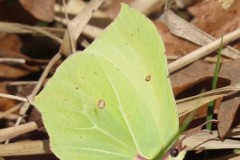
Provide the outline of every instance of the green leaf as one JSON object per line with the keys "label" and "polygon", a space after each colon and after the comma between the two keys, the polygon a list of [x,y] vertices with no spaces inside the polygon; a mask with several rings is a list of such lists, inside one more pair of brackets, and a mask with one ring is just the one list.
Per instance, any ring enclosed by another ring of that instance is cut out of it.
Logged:
{"label": "green leaf", "polygon": [[67,160],[79,160],[83,159],[92,160],[110,160],[137,159],[136,157],[141,156],[149,160],[154,159],[178,132],[178,119],[175,101],[172,90],[169,78],[164,46],[161,38],[155,27],[150,20],[133,9],[129,8],[127,5],[123,5],[120,13],[113,23],[86,49],[71,56],[64,61],[39,95],[35,97],[35,103],[41,113],[46,128],[50,137],[50,143],[52,150],[60,159]]}

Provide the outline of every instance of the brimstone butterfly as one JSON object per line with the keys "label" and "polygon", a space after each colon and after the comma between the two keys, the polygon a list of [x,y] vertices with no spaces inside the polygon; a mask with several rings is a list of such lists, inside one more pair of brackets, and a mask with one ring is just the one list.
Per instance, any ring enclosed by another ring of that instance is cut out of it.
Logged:
{"label": "brimstone butterfly", "polygon": [[50,137],[50,143],[52,151],[62,160],[154,160],[163,152],[163,150],[171,141],[178,132],[179,127],[176,106],[168,74],[168,70],[164,47],[162,40],[157,30],[150,20],[133,9],[129,8],[127,5],[123,5],[118,16],[111,25],[107,27],[100,37],[95,40],[90,46],[83,51],[74,54],[64,61],[39,95],[35,96],[35,103],[42,115],[43,121]]}

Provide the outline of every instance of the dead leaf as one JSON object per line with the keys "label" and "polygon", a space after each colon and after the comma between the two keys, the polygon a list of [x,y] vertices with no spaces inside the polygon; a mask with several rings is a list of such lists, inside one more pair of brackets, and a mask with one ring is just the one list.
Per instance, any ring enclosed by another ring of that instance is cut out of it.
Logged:
{"label": "dead leaf", "polygon": [[159,21],[154,21],[154,23],[160,33],[160,34],[163,39],[165,46],[167,55],[171,55],[182,56],[198,48],[198,46],[190,42],[172,35],[167,26],[163,23]]}
{"label": "dead leaf", "polygon": [[[202,61],[203,60],[199,60],[195,62],[177,72],[174,73],[170,76],[173,89],[175,96],[179,96],[182,97],[179,94],[187,90],[196,85],[208,80],[209,79],[213,76],[214,64]],[[202,89],[199,89],[196,93],[196,89],[193,89],[194,92],[195,90],[194,94],[198,94]],[[211,88],[206,88],[210,85],[208,85],[204,84],[206,85],[201,85],[207,87],[204,89],[207,90]],[[189,92],[191,93],[186,95],[187,96],[189,96],[194,93]]]}
{"label": "dead leaf", "polygon": [[[1,40],[0,47],[0,57],[10,57],[9,55],[18,55],[20,48],[22,45],[22,43],[18,36],[7,34],[5,35],[0,36],[0,42]],[[31,71],[25,70],[26,69],[19,66],[23,66],[23,64],[16,66],[14,65],[0,64],[0,71],[1,69],[0,76],[2,78],[9,79],[13,79],[21,77],[31,73]],[[14,57],[12,56],[11,56],[12,59]],[[9,43],[10,42],[12,43]]]}
{"label": "dead leaf", "polygon": [[219,49],[219,46],[223,45],[224,46],[229,43],[239,38],[240,36],[240,28],[236,30],[223,36],[223,37],[216,40],[188,54],[169,64],[168,67],[170,73],[174,72],[183,67],[186,66],[191,63],[210,54],[211,53]]}
{"label": "dead leaf", "polygon": [[[215,64],[209,64],[206,62],[201,61],[197,61],[184,69],[171,75],[171,79],[173,87],[174,93],[179,96],[176,97],[182,96],[179,94],[185,92],[185,97],[189,87],[192,90],[194,90],[193,86],[197,87],[196,86],[207,80],[211,80],[211,77],[213,77],[214,67],[215,69]],[[221,123],[218,123],[219,134],[222,138],[227,133],[231,126],[235,117],[235,115],[239,106],[240,100],[239,95],[235,93],[234,97],[233,95],[229,96],[223,98],[223,101],[220,106],[218,112],[218,119]],[[239,72],[240,59],[238,59],[231,62],[226,62],[222,64],[219,75],[219,84],[217,85],[224,86],[225,86],[229,84],[235,84],[240,82],[240,70]],[[206,111],[204,108],[199,111],[197,117],[202,117],[206,115]],[[208,86],[210,86],[210,82],[208,82]],[[201,86],[207,86],[202,84]],[[192,107],[194,106],[190,106],[188,107]],[[217,108],[215,108],[215,112]],[[205,108],[207,107],[206,105]]]}
{"label": "dead leaf", "polygon": [[[197,19],[194,24],[199,28],[204,31],[216,38],[219,38],[225,34],[226,34],[238,29],[240,26],[240,9],[239,11],[240,6],[240,2],[239,0],[235,0],[233,4],[227,9],[223,9],[219,0],[210,0],[208,1],[203,1],[193,6],[188,8],[189,10]],[[237,45],[233,45],[239,50],[240,48],[240,44],[235,44]]]}
{"label": "dead leaf", "polygon": [[[165,23],[166,23],[171,32],[171,33],[184,39],[186,39],[196,44],[203,46],[208,44],[212,42],[216,39],[199,29],[194,26],[188,22],[181,18],[175,14],[170,10],[168,10],[164,12],[164,14],[161,19]],[[230,58],[235,59],[240,58],[240,51],[239,51],[235,49],[230,46],[226,46],[222,51],[222,55],[224,55]]]}
{"label": "dead leaf", "polygon": [[225,101],[222,102],[218,112],[218,122],[219,120],[218,128],[219,137],[223,139],[229,130],[232,125],[233,122],[238,108],[239,108],[240,100],[240,94],[238,91],[236,94],[227,96],[225,97],[224,98]]}
{"label": "dead leaf", "polygon": [[[219,119],[218,128],[219,136],[222,138],[224,138],[227,133],[232,125],[235,118],[235,116],[239,107],[240,101],[240,93],[238,92],[233,95],[230,95],[223,98],[223,101],[220,106],[218,113],[218,121]],[[239,72],[240,64],[240,60],[237,60],[226,64],[220,71],[220,76],[223,75],[227,77],[231,80],[231,84],[235,84],[240,82],[240,70]],[[239,119],[240,118],[236,119],[239,120]]]}
{"label": "dead leaf", "polygon": [[18,1],[20,2],[24,9],[25,9],[29,12],[36,18],[43,21],[49,22],[53,21],[55,15],[54,12],[54,8],[55,0],[33,0],[35,1],[29,0],[22,0]]}
{"label": "dead leaf", "polygon": [[[0,42],[1,40],[0,47],[0,57],[11,58],[20,58],[25,59],[31,61],[31,58],[29,58],[21,53],[22,42],[20,38],[18,36],[11,34],[2,34],[2,36],[0,36]],[[0,68],[1,72],[0,73],[0,77],[6,79],[16,79],[27,75],[33,72],[36,72],[40,70],[40,67],[38,66],[32,66],[25,64],[17,64],[19,65],[13,64],[14,65],[6,64],[0,64]]]}
{"label": "dead leaf", "polygon": [[36,24],[36,18],[35,18],[28,12],[24,9],[18,1],[12,1],[12,4],[10,5],[6,4],[10,1],[0,1],[0,21],[3,22],[12,22],[24,24]]}
{"label": "dead leaf", "polygon": [[[5,111],[11,108],[11,107],[16,105],[16,101],[11,99],[3,98],[0,97],[0,111]],[[9,92],[7,88],[7,82],[4,82],[0,83],[0,93],[4,93],[9,94]]]}

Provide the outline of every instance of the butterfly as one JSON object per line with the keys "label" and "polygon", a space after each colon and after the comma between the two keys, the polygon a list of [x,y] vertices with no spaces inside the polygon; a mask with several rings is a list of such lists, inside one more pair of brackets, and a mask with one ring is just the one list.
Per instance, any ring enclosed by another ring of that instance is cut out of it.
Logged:
{"label": "butterfly", "polygon": [[34,101],[36,106],[42,114],[42,118],[50,138],[50,145],[53,152],[56,156],[63,160],[78,160],[82,159],[91,160],[156,160],[164,156],[167,159],[174,159],[175,156],[169,155],[167,151],[174,143],[174,137],[178,134],[179,126],[176,104],[170,83],[166,56],[163,42],[156,28],[150,20],[140,13],[124,4],[122,4],[120,13],[117,17],[94,42],[83,51],[78,52],[67,58],[59,67],[56,72],[50,79],[42,91],[35,97]]}

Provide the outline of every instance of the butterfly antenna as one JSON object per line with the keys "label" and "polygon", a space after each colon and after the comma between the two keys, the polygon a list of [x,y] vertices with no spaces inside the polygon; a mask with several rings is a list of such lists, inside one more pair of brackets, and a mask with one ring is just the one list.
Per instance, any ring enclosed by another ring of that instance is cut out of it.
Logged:
{"label": "butterfly antenna", "polygon": [[204,132],[207,130],[202,130],[202,127],[209,123],[219,123],[219,121],[214,119],[212,120],[210,120],[200,125],[195,128],[194,128],[191,130],[184,133],[187,133],[183,136],[185,137],[183,137],[179,140],[179,144],[180,143],[187,138],[197,133]]}

